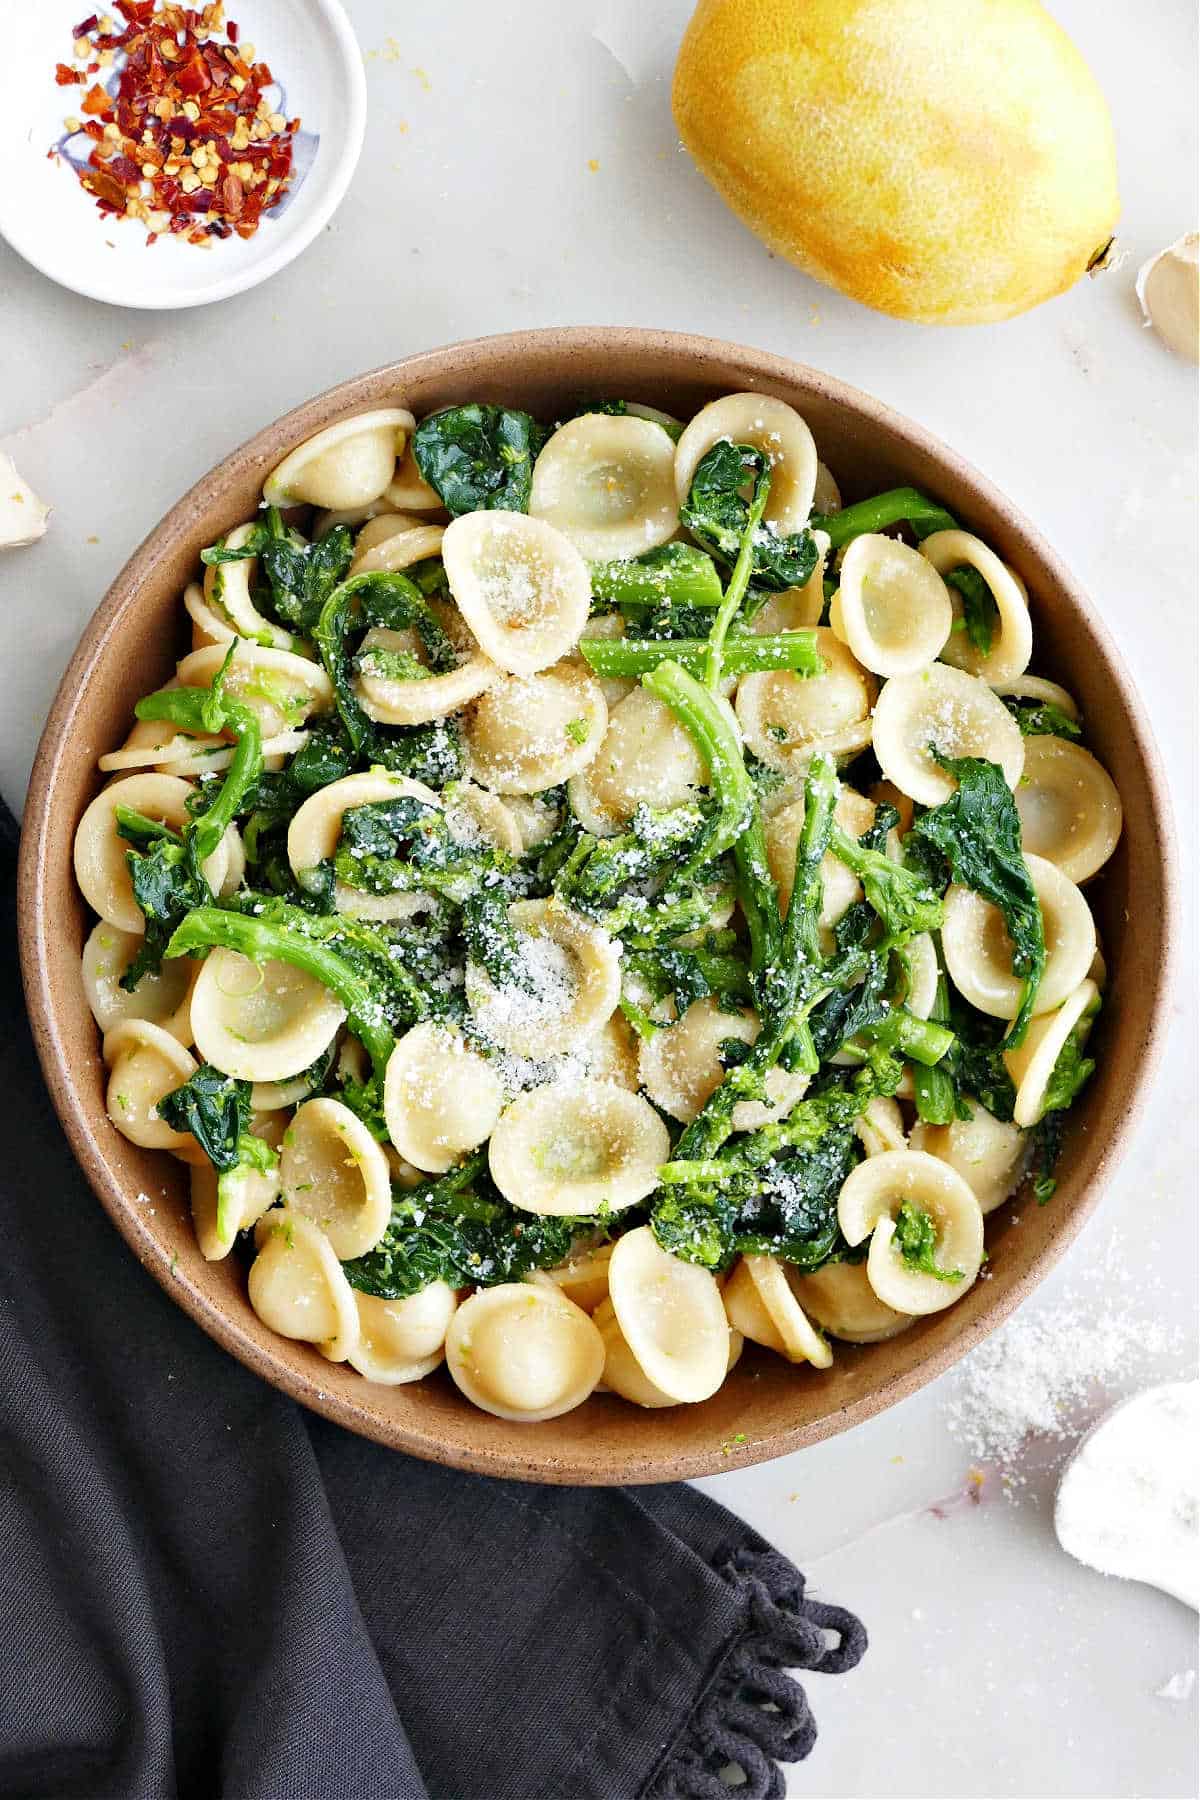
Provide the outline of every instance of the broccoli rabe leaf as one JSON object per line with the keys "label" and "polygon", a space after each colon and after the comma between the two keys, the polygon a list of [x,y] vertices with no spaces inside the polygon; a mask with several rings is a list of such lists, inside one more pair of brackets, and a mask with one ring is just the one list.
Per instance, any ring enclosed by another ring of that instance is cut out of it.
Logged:
{"label": "broccoli rabe leaf", "polygon": [[391,1219],[380,1243],[368,1254],[341,1265],[352,1287],[384,1299],[403,1298],[441,1279],[453,1287],[487,1286],[518,1279],[533,1269],[554,1267],[566,1260],[576,1237],[596,1222],[536,1215],[511,1207],[498,1193],[487,1174],[486,1150],[477,1152],[450,1174],[410,1189],[395,1189]]}
{"label": "broccoli rabe leaf", "polygon": [[962,607],[961,626],[973,648],[985,657],[990,654],[995,631],[999,621],[999,612],[990,589],[981,574],[968,564],[950,570],[944,577],[945,583],[959,594]]}
{"label": "broccoli rabe leaf", "polygon": [[1009,1048],[1022,1043],[1047,958],[1041,909],[1022,852],[1020,818],[1000,766],[982,759],[945,757],[931,745],[930,755],[959,782],[956,791],[945,801],[916,820],[906,840],[929,843],[946,858],[956,883],[973,889],[1002,912],[1012,945],[1012,971],[1023,983],[1020,1006],[1009,1037]]}
{"label": "broccoli rabe leaf", "polygon": [[1065,1041],[1056,1061],[1044,1094],[1042,1114],[1069,1109],[1095,1070],[1095,1061],[1083,1053],[1098,1008],[1098,1004],[1082,1016]]}
{"label": "broccoli rabe leaf", "polygon": [[347,885],[377,895],[421,890],[442,894],[461,905],[487,885],[494,886],[513,874],[517,865],[512,857],[490,845],[466,846],[455,840],[444,808],[408,794],[346,810],[342,817],[340,843],[333,858],[336,878]]}
{"label": "broccoli rabe leaf", "polygon": [[913,1271],[930,1275],[941,1281],[952,1283],[962,1281],[965,1271],[944,1269],[936,1260],[937,1229],[932,1216],[913,1202],[907,1200],[902,1203],[896,1216],[893,1242],[905,1264]]}
{"label": "broccoli rabe leaf", "polygon": [[[768,468],[766,457],[758,449],[724,440],[711,447],[697,467],[686,504],[680,510],[681,521],[699,542],[730,567],[736,562],[750,519],[752,503],[742,493],[748,481],[753,487]],[[749,578],[761,588],[777,592],[805,584],[817,565],[817,546],[809,529],[783,536],[765,519],[754,531]]]}
{"label": "broccoli rabe leaf", "polygon": [[1078,741],[1082,736],[1082,726],[1064,711],[1050,702],[1031,701],[1014,696],[1004,696],[1004,703],[1024,736],[1052,735]]}
{"label": "broccoli rabe leaf", "polygon": [[528,511],[533,462],[545,439],[545,430],[527,413],[492,405],[468,404],[440,411],[423,420],[412,437],[413,455],[423,479],[435,490],[452,516],[480,510]]}
{"label": "broccoli rabe leaf", "polygon": [[761,1188],[739,1211],[733,1231],[737,1251],[772,1255],[809,1271],[831,1260],[841,1241],[837,1212],[838,1195],[846,1178],[859,1159],[859,1146],[853,1130],[830,1128],[811,1149],[786,1152],[769,1165]]}
{"label": "broccoli rabe leaf", "polygon": [[657,1001],[673,997],[677,1017],[681,1017],[693,1002],[712,996],[724,1011],[737,1012],[754,997],[748,970],[731,943],[718,942],[712,945],[703,944],[690,948],[665,945],[648,950],[627,950],[623,964],[626,976],[634,978]]}
{"label": "broccoli rabe leaf", "polygon": [[250,1083],[230,1077],[208,1064],[202,1064],[186,1083],[163,1096],[158,1103],[159,1117],[174,1130],[192,1134],[218,1171],[233,1169],[240,1162],[239,1143],[242,1134],[248,1132],[251,1114]]}
{"label": "broccoli rabe leaf", "polygon": [[[174,835],[157,837],[142,850],[132,849],[126,854],[133,896],[146,921],[142,941],[121,978],[119,986],[132,993],[144,975],[158,972],[171,935],[192,908],[209,904],[214,897],[200,866],[193,837],[181,840]],[[127,836],[126,826],[118,808],[117,835]]]}
{"label": "broccoli rabe leaf", "polygon": [[462,930],[468,958],[482,968],[496,988],[516,988],[529,994],[537,991],[536,979],[521,952],[520,939],[508,915],[509,895],[497,887],[484,887],[466,901],[462,909]]}

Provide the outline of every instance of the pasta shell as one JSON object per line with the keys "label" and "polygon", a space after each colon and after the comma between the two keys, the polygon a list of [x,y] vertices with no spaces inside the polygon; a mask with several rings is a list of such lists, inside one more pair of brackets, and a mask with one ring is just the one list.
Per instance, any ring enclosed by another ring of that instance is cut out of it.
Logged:
{"label": "pasta shell", "polygon": [[786,403],[772,396],[738,392],[713,401],[697,412],[680,437],[675,454],[675,480],[678,505],[683,506],[688,498],[695,472],[704,455],[723,439],[759,449],[771,465],[771,484],[765,516],[783,535],[799,531],[807,524],[813,504],[819,464],[815,444],[807,423]]}
{"label": "pasta shell", "polygon": [[342,1005],[317,978],[289,964],[270,960],[257,965],[237,952],[222,947],[209,952],[192,993],[191,1022],[196,1044],[203,1058],[224,1073],[256,1084],[282,1081],[301,1074],[326,1050],[346,1017]]}
{"label": "pasta shell", "polygon": [[587,829],[599,836],[614,835],[625,826],[641,804],[661,811],[698,800],[707,783],[707,767],[689,732],[662,701],[640,685],[616,706],[607,720],[607,729],[586,770],[570,782],[569,795],[573,810]]}
{"label": "pasta shell", "polygon": [[109,1072],[106,1094],[106,1110],[110,1119],[125,1138],[146,1148],[178,1150],[198,1148],[190,1134],[177,1132],[157,1115],[158,1101],[188,1081],[196,1071],[197,1063],[174,1035],[145,1019],[128,1019],[112,1027],[103,1038],[103,1057]]}
{"label": "pasta shell", "polygon": [[516,934],[526,988],[514,984],[497,987],[482,966],[468,960],[465,983],[467,999],[480,1034],[488,1041],[518,1056],[545,1058],[571,1049],[600,1030],[615,1010],[620,997],[620,946],[600,927],[554,899],[513,902],[506,915]]}
{"label": "pasta shell", "polygon": [[1080,745],[1055,735],[1040,735],[1026,740],[1024,772],[1014,796],[1021,823],[1023,848],[1051,862],[1071,881],[1079,884],[1095,875],[1111,857],[1121,834],[1123,819],[1120,797],[1113,781],[1095,757]]}
{"label": "pasta shell", "polygon": [[[605,1347],[604,1388],[635,1404],[653,1409],[676,1405],[678,1401],[655,1385],[644,1372],[625,1339],[610,1300],[604,1300],[596,1309],[593,1319],[601,1333]],[[729,1346],[726,1374],[740,1358],[744,1341],[741,1334],[731,1327],[728,1332]]]}
{"label": "pasta shell", "polygon": [[[706,997],[692,1003],[679,1020],[640,1042],[637,1061],[641,1083],[655,1105],[683,1124],[694,1120],[727,1073],[719,1055],[722,1043],[732,1039],[749,1045],[757,1039],[762,1025],[750,1008],[734,1013],[723,1011],[713,998]],[[751,1130],[787,1115],[803,1095],[808,1079],[776,1066],[766,1076],[767,1101],[737,1101],[732,1123],[735,1130]]]}
{"label": "pasta shell", "polygon": [[604,1344],[589,1316],[548,1284],[507,1283],[479,1290],[462,1303],[451,1321],[446,1338],[446,1364],[456,1385],[476,1405],[497,1417],[532,1422],[560,1416],[582,1403],[596,1387],[604,1368]]}
{"label": "pasta shell", "polygon": [[911,1147],[939,1157],[968,1181],[985,1217],[1015,1193],[1023,1181],[1028,1159],[1029,1140],[1016,1124],[997,1119],[973,1098],[965,1101],[970,1115],[966,1120],[957,1118],[944,1127],[921,1123],[913,1134]]}
{"label": "pasta shell", "polygon": [[[986,655],[976,648],[964,630],[950,631],[942,650],[943,660],[993,684],[1021,677],[1032,655],[1032,629],[1025,589],[1011,569],[980,539],[965,531],[954,529],[930,534],[920,544],[920,552],[942,576],[963,565],[974,568],[985,581],[997,608],[999,628]],[[956,592],[950,591],[955,618],[962,619],[962,600]]]}
{"label": "pasta shell", "polygon": [[[1018,1013],[1023,983],[1012,971],[1012,947],[1001,911],[973,890],[954,884],[946,892],[941,946],[950,980],[969,1003],[993,1018],[1014,1019]],[[1083,894],[1053,864],[1029,853],[1024,857],[1042,912],[1047,956],[1045,969],[1033,1003],[1035,1015],[1052,1011],[1084,980],[1096,950],[1095,925]]]}
{"label": "pasta shell", "polygon": [[617,1323],[633,1357],[650,1384],[674,1402],[696,1403],[710,1397],[721,1386],[730,1363],[730,1334],[719,1286],[710,1271],[698,1265],[686,1263],[662,1250],[649,1226],[639,1227],[617,1240],[609,1266],[609,1292]]}
{"label": "pasta shell", "polygon": [[[87,903],[108,924],[135,936],[143,933],[146,920],[134,897],[126,856],[131,847],[117,832],[116,809],[121,805],[179,831],[190,821],[186,803],[194,788],[177,777],[156,772],[130,775],[109,783],[87,807],[76,830],[73,850],[75,879]],[[201,869],[213,892],[219,892],[228,870],[229,847],[224,837]]]}
{"label": "pasta shell", "polygon": [[436,491],[424,480],[417,467],[410,442],[406,447],[392,480],[385,491],[384,498],[388,505],[398,510],[421,514],[442,511],[442,501]]}
{"label": "pasta shell", "polygon": [[358,1338],[348,1357],[351,1366],[371,1382],[383,1385],[399,1385],[419,1380],[439,1366],[443,1358],[446,1333],[459,1303],[456,1292],[444,1282],[439,1281],[403,1299],[387,1300],[356,1291],[354,1296],[359,1322]]}
{"label": "pasta shell", "polygon": [[511,806],[491,792],[468,781],[459,781],[443,790],[442,797],[448,829],[455,842],[466,847],[486,846],[516,857],[524,853],[525,845],[521,830]]}
{"label": "pasta shell", "polygon": [[955,782],[929,755],[930,742],[950,758],[977,757],[998,763],[1010,788],[1016,788],[1024,765],[1026,741],[1002,702],[983,680],[941,662],[917,674],[893,677],[884,684],[875,707],[872,745],[884,776],[912,800],[927,807],[937,805],[954,791]]}
{"label": "pasta shell", "polygon": [[428,723],[461,709],[501,679],[501,671],[479,648],[456,607],[444,601],[430,601],[431,612],[456,649],[460,660],[455,668],[422,677],[398,679],[371,671],[369,653],[373,650],[401,651],[426,666],[429,655],[416,629],[396,630],[374,626],[365,633],[359,649],[360,673],[355,686],[360,701],[368,715],[379,722],[404,725]]}
{"label": "pasta shell", "polygon": [[746,746],[766,765],[786,774],[800,775],[819,751],[843,759],[857,753],[871,741],[871,710],[877,683],[827,626],[815,630],[818,651],[827,666],[821,675],[804,677],[790,670],[751,673],[740,680],[734,705]]}
{"label": "pasta shell", "polygon": [[560,1267],[546,1271],[548,1278],[556,1284],[567,1298],[592,1315],[608,1296],[608,1268],[613,1246],[610,1242],[577,1251]]}
{"label": "pasta shell", "polygon": [[670,1139],[664,1124],[646,1100],[611,1081],[586,1078],[534,1088],[519,1095],[501,1116],[489,1141],[489,1165],[494,1182],[510,1203],[526,1211],[550,1216],[591,1216],[604,1208],[616,1212],[644,1198],[656,1188],[658,1169],[670,1155]]}
{"label": "pasta shell", "polygon": [[122,931],[101,919],[93,928],[85,944],[82,959],[82,974],[89,1005],[102,1034],[129,1020],[145,1020],[162,1028],[184,1045],[191,1044],[190,993],[200,965],[191,958],[178,958],[163,962],[159,972],[142,976],[132,993],[121,988],[120,980],[143,942],[142,935]]}
{"label": "pasta shell", "polygon": [[882,677],[914,673],[932,664],[948,641],[954,616],[950,593],[941,576],[925,557],[894,538],[866,532],[850,542],[842,561],[839,591],[831,610],[831,627],[848,646],[859,663]]}
{"label": "pasta shell", "polygon": [[364,507],[381,497],[396,473],[396,464],[415,425],[413,415],[404,408],[389,408],[358,415],[325,428],[292,451],[272,472],[263,485],[263,498],[268,504],[284,507],[305,502],[330,511]]}
{"label": "pasta shell", "polygon": [[1022,1046],[1004,1054],[1005,1065],[1016,1089],[1013,1117],[1015,1125],[1030,1129],[1042,1117],[1048,1084],[1059,1056],[1070,1034],[1085,1017],[1099,1007],[1099,989],[1091,978],[1083,980],[1057,1010],[1032,1020]]}
{"label": "pasta shell", "polygon": [[[979,1203],[970,1186],[954,1169],[925,1152],[906,1150],[881,1154],[862,1161],[843,1182],[838,1201],[839,1223],[847,1242],[854,1247],[870,1236],[867,1264],[868,1278],[878,1298],[897,1311],[920,1316],[945,1309],[969,1290],[978,1274],[983,1254],[983,1223]],[[908,1266],[893,1243],[896,1217],[905,1201],[920,1208],[932,1218],[936,1232],[934,1259],[942,1269],[962,1272],[960,1281],[945,1280]]]}
{"label": "pasta shell", "polygon": [[[418,799],[440,810],[440,796],[423,784],[380,768],[340,778],[310,795],[295,812],[287,830],[287,851],[289,864],[300,887],[311,888],[319,866],[334,856],[340,842],[344,812],[360,807],[406,797]],[[334,900],[336,911],[361,916],[380,916],[369,904],[372,899],[393,897],[371,896],[339,880],[335,885]],[[406,903],[397,916],[409,916],[413,910],[411,893],[394,897]],[[384,916],[396,916],[388,909]]]}
{"label": "pasta shell", "polygon": [[828,467],[823,461],[818,460],[816,482],[813,501],[814,509],[819,513],[826,516],[842,510],[842,497],[837,481]]}
{"label": "pasta shell", "polygon": [[[205,569],[203,591],[205,603],[216,619],[228,625],[232,634],[261,645],[287,651],[294,649],[297,641],[292,633],[261,614],[252,600],[252,590],[257,570],[257,558],[208,565]],[[243,548],[255,529],[255,523],[251,521],[235,528],[225,539],[225,547],[232,550]]]}
{"label": "pasta shell", "polygon": [[632,415],[585,414],[567,422],[551,435],[539,454],[533,468],[529,511],[564,532],[584,558],[593,561],[631,557],[667,542],[677,533],[679,521],[674,479],[675,444],[661,426]]}
{"label": "pasta shell", "polygon": [[516,513],[493,511],[469,513],[454,520],[446,529],[441,549],[450,588],[463,616],[483,650],[497,666],[511,674],[527,676],[550,667],[568,653],[576,643],[591,611],[591,584],[586,563],[570,539],[543,520]]}
{"label": "pasta shell", "polygon": [[473,704],[465,719],[464,734],[469,772],[479,784],[503,796],[538,794],[581,773],[599,754],[609,720],[603,692],[592,676],[566,662],[528,677],[502,677]]}
{"label": "pasta shell", "polygon": [[330,1098],[309,1100],[298,1108],[284,1135],[280,1159],[280,1177],[284,1203],[292,1212],[312,1219],[323,1231],[340,1261],[365,1255],[379,1242],[391,1218],[390,1173],[381,1147],[361,1120],[341,1102]]}
{"label": "pasta shell", "polygon": [[504,1090],[494,1068],[455,1032],[429,1020],[414,1026],[398,1041],[388,1061],[384,1090],[384,1112],[390,1137],[398,1152],[418,1169],[441,1174],[490,1137],[501,1114]]}
{"label": "pasta shell", "polygon": [[439,525],[415,524],[407,519],[397,523],[400,515],[381,515],[363,527],[357,538],[349,575],[383,572],[401,572],[441,553],[444,528]]}
{"label": "pasta shell", "polygon": [[796,1274],[790,1284],[801,1307],[827,1334],[847,1342],[862,1344],[884,1341],[910,1328],[915,1322],[913,1317],[897,1311],[880,1300],[871,1286],[866,1264],[828,1263],[809,1275]]}
{"label": "pasta shell", "polygon": [[868,1104],[865,1110],[855,1122],[854,1130],[868,1157],[906,1149],[908,1142],[899,1105],[893,1097],[876,1096]]}
{"label": "pasta shell", "polygon": [[[242,640],[237,643],[226,679],[226,689],[256,713],[264,740],[302,726],[311,714],[331,712],[334,704],[333,687],[320,664],[285,650],[259,648]],[[192,652],[179,663],[177,672],[181,686],[209,688],[223,666],[229,645],[217,643]]]}
{"label": "pasta shell", "polygon": [[724,1292],[724,1303],[730,1322],[745,1335],[797,1363],[807,1362],[821,1369],[831,1366],[832,1350],[820,1333],[813,1328],[793,1290],[796,1269],[769,1255],[746,1255],[741,1257]]}
{"label": "pasta shell", "polygon": [[283,1337],[316,1344],[330,1361],[345,1361],[357,1344],[359,1325],[355,1296],[327,1237],[308,1216],[277,1207],[264,1215],[255,1228],[256,1257],[248,1274],[248,1294],[252,1308],[266,1326]]}

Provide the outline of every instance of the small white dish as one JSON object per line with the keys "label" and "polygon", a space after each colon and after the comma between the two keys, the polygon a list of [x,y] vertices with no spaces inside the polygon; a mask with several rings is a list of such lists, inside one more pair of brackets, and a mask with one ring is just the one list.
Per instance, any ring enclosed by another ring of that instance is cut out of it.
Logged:
{"label": "small white dish", "polygon": [[89,8],[86,0],[43,0],[23,8],[21,22],[0,63],[0,233],[22,257],[58,284],[105,303],[148,309],[174,309],[206,304],[246,290],[274,275],[308,246],[329,220],[346,191],[360,155],[365,125],[366,91],[362,53],[339,0],[228,0],[227,12],[279,80],[279,109],[302,122],[293,144],[297,172],[280,207],[263,215],[258,231],[248,240],[233,235],[206,248],[164,238],[148,246],[144,225],[101,213],[65,159],[47,154],[65,141],[64,119],[78,114],[85,88],[55,85],[55,64],[71,62],[72,27]]}

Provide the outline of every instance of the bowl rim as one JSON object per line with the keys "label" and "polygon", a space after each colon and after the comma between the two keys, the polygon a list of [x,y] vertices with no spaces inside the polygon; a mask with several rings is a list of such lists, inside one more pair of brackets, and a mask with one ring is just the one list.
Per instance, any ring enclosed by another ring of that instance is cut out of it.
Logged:
{"label": "bowl rim", "polygon": [[[222,1347],[290,1397],[334,1422],[393,1449],[475,1473],[540,1482],[595,1485],[642,1484],[722,1473],[775,1459],[861,1423],[932,1382],[1006,1320],[1048,1274],[1091,1216],[1143,1113],[1168,1030],[1169,994],[1178,952],[1179,888],[1176,845],[1166,775],[1136,687],[1105,623],[1061,559],[1022,513],[980,472],[923,427],[840,379],[770,352],[696,334],[637,327],[572,326],[525,330],[468,339],[421,352],[332,385],[261,429],[200,478],[153,527],[114,579],[87,626],[60,682],[39,742],[24,810],[18,871],[18,940],[29,1019],[51,1099],[82,1171],[123,1237],[163,1289]],[[1144,771],[1159,858],[1162,948],[1134,1079],[1100,1149],[1093,1177],[1012,1285],[953,1337],[836,1411],[775,1431],[740,1447],[625,1453],[605,1470],[558,1456],[538,1438],[524,1455],[486,1444],[446,1445],[435,1432],[380,1419],[371,1409],[322,1386],[318,1370],[298,1369],[266,1352],[174,1263],[109,1170],[85,1118],[68,1048],[60,1031],[47,967],[45,891],[48,873],[44,829],[60,768],[67,758],[76,699],[89,669],[104,649],[120,610],[153,574],[160,549],[201,500],[209,500],[226,464],[278,460],[280,441],[300,442],[331,418],[371,404],[364,392],[382,379],[399,387],[425,373],[472,372],[498,357],[539,350],[577,355],[618,350],[735,364],[764,389],[779,381],[803,385],[931,459],[1009,521],[1098,642],[1106,662],[1105,676],[1117,685],[1135,753]]]}
{"label": "bowl rim", "polygon": [[70,257],[58,258],[58,243],[13,227],[0,210],[0,235],[25,262],[59,287],[107,305],[141,311],[181,311],[226,299],[250,290],[273,277],[303,253],[323,231],[344,198],[357,167],[365,135],[367,106],[366,78],[362,54],[342,0],[311,0],[317,11],[325,16],[334,38],[346,90],[347,126],[326,184],[324,196],[303,226],[289,227],[285,212],[277,245],[269,255],[237,272],[178,292],[148,293],[127,287],[120,279],[109,282],[70,275]]}

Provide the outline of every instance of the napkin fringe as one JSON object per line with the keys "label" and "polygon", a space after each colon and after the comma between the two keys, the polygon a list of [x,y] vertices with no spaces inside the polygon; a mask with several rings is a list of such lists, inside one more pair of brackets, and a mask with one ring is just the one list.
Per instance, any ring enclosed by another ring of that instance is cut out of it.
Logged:
{"label": "napkin fringe", "polygon": [[[802,1761],[812,1750],[818,1730],[803,1687],[788,1670],[801,1669],[827,1674],[843,1673],[857,1665],[867,1647],[867,1632],[857,1617],[845,1609],[806,1598],[804,1575],[775,1550],[735,1547],[715,1558],[716,1570],[745,1595],[748,1610],[742,1631],[725,1648],[688,1722],[644,1792],[644,1800],[731,1800],[784,1800],[784,1782],[780,1763]],[[733,1764],[743,1780],[733,1789],[723,1775]]]}

